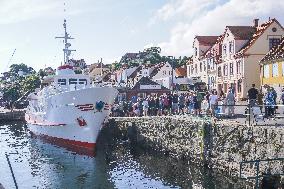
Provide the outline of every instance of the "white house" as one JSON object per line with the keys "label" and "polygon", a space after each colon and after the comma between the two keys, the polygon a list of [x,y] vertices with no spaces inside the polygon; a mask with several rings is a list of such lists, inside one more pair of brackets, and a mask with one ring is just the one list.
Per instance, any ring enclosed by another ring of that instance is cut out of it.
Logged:
{"label": "white house", "polygon": [[218,74],[217,81],[219,91],[222,90],[226,93],[230,86],[234,91],[238,99],[246,98],[247,92],[253,83],[259,88],[260,86],[260,67],[259,62],[272,47],[280,43],[280,39],[284,36],[284,30],[280,23],[276,19],[272,19],[258,26],[258,19],[254,19],[254,26],[227,26],[225,31],[225,35],[222,44],[222,62],[218,66],[217,70]]}
{"label": "white house", "polygon": [[158,68],[158,72],[152,77],[152,80],[156,82],[169,89],[171,88],[172,84],[172,76],[173,78],[177,76],[175,72],[173,72],[173,69],[170,63],[166,62],[161,65],[162,66]]}
{"label": "white house", "polygon": [[197,36],[194,38],[193,47],[193,51],[194,53],[192,62],[190,62],[187,66],[187,77],[191,79],[192,80],[196,80],[208,83],[207,66],[207,60],[205,56],[206,52],[216,43],[218,36]]}

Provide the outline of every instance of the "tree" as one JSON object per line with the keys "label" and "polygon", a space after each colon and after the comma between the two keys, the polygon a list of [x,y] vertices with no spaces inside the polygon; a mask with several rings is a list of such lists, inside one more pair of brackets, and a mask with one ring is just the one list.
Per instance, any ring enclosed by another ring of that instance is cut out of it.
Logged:
{"label": "tree", "polygon": [[41,83],[40,78],[38,75],[32,74],[34,75],[30,75],[26,77],[21,82],[21,95],[24,95],[25,93],[34,91],[37,88],[39,88]]}
{"label": "tree", "polygon": [[75,74],[82,74],[82,70],[74,70]]}
{"label": "tree", "polygon": [[28,66],[22,63],[20,64],[12,64],[10,67],[9,74],[12,76],[18,76],[18,72],[21,71],[22,71],[27,74],[31,74],[35,73],[35,71],[32,67],[28,67]]}
{"label": "tree", "polygon": [[3,99],[6,101],[10,101],[14,102],[21,96],[20,91],[20,86],[16,83],[11,85],[5,85],[7,86],[3,88]]}

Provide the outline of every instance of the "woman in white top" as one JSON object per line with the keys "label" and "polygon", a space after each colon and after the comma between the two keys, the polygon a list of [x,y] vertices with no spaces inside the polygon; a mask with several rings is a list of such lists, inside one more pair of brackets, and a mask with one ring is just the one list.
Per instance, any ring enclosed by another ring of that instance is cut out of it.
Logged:
{"label": "woman in white top", "polygon": [[215,109],[217,105],[218,99],[217,91],[213,91],[209,98],[209,103],[211,111],[211,114],[215,116]]}
{"label": "woman in white top", "polygon": [[143,114],[144,116],[148,116],[148,109],[149,107],[148,100],[146,97],[143,101],[142,106],[143,104]]}

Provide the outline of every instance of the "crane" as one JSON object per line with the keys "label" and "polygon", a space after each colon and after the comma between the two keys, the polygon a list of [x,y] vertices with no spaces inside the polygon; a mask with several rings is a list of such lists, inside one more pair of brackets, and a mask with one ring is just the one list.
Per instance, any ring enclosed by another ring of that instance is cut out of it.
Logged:
{"label": "crane", "polygon": [[16,51],[16,48],[15,48],[6,66],[5,72],[6,70],[7,72],[7,68],[8,69],[14,55]]}

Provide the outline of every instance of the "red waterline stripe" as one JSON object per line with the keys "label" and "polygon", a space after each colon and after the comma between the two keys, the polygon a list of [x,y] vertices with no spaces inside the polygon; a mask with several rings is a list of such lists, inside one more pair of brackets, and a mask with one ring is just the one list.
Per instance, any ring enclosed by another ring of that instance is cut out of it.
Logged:
{"label": "red waterline stripe", "polygon": [[49,143],[65,148],[70,151],[72,151],[82,155],[94,156],[95,154],[96,143],[92,143],[77,141],[73,140],[54,137],[42,134],[37,135],[31,131],[30,131],[33,135],[34,136],[39,138]]}

